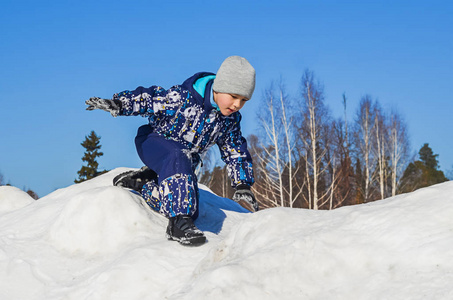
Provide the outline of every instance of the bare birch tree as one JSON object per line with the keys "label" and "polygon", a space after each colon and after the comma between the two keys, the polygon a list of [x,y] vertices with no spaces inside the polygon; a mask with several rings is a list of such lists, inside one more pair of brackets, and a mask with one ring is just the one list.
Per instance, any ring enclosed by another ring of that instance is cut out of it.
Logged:
{"label": "bare birch tree", "polygon": [[295,188],[298,186],[303,186],[303,183],[298,185],[296,184],[298,180],[298,175],[300,172],[300,164],[295,163],[298,160],[296,148],[297,140],[297,133],[294,114],[290,111],[295,109],[294,108],[285,92],[285,88],[281,80],[280,80],[278,88],[280,107],[281,124],[283,132],[284,148],[283,146],[285,169],[283,174],[286,179],[283,186],[287,197],[287,203],[289,207],[294,207],[294,204],[302,193],[302,188]]}
{"label": "bare birch tree", "polygon": [[394,196],[398,193],[397,189],[400,184],[400,180],[407,165],[410,156],[409,152],[409,142],[406,125],[400,114],[393,110],[390,115],[389,122],[389,147],[391,170],[391,195]]}
{"label": "bare birch tree", "polygon": [[332,140],[329,149],[329,159],[331,163],[330,175],[331,179],[331,194],[329,202],[329,209],[333,209],[342,205],[347,204],[350,202],[352,196],[353,182],[353,172],[351,160],[349,154],[347,126],[345,122],[340,119],[332,122]]}
{"label": "bare birch tree", "polygon": [[326,125],[325,119],[328,118],[327,110],[324,104],[324,97],[323,88],[320,83],[315,83],[313,72],[306,70],[302,78],[302,113],[303,117],[302,126],[300,131],[305,150],[306,170],[307,187],[308,191],[306,200],[310,209],[318,210],[323,200],[328,194],[320,189],[323,180],[323,176],[327,169],[324,161],[327,152],[326,149],[327,145],[321,143],[321,136]]}
{"label": "bare birch tree", "polygon": [[357,170],[363,173],[363,184],[358,184],[358,192],[361,193],[364,202],[369,202],[372,198],[372,186],[374,182],[374,178],[375,158],[372,151],[374,139],[374,130],[375,122],[373,106],[373,102],[370,96],[367,95],[362,98],[360,102],[356,120],[355,139],[355,143],[356,153],[360,162],[361,160],[361,167],[364,170]]}
{"label": "bare birch tree", "polygon": [[388,175],[387,154],[387,137],[388,137],[385,117],[380,106],[376,103],[374,107],[374,131],[375,135],[374,150],[374,155],[377,164],[375,172],[377,173],[376,178],[379,185],[380,197],[383,200],[386,196],[386,184]]}
{"label": "bare birch tree", "polygon": [[[259,113],[258,117],[260,125],[264,132],[263,138],[260,141],[260,151],[254,151],[258,160],[257,167],[265,171],[260,173],[262,175],[260,184],[257,181],[255,192],[264,194],[259,196],[272,196],[269,200],[274,206],[286,206],[293,207],[294,202],[300,192],[295,191],[293,184],[296,170],[294,163],[293,153],[295,145],[293,119],[288,109],[290,104],[281,80],[276,93],[274,84],[271,84],[270,88],[266,90],[263,109]],[[284,179],[286,174],[287,180]]]}
{"label": "bare birch tree", "polygon": [[261,161],[260,166],[265,166],[266,170],[263,183],[276,191],[275,195],[271,201],[279,206],[284,206],[284,199],[283,178],[282,176],[284,167],[284,163],[281,151],[282,135],[282,126],[280,126],[280,120],[278,110],[278,99],[275,99],[275,97],[272,85],[265,93],[265,105],[263,106],[264,110],[261,111],[258,117],[260,126],[264,129],[264,136],[260,143],[264,153],[257,158]]}
{"label": "bare birch tree", "polygon": [[287,108],[287,97],[284,92],[283,84],[280,81],[279,90],[279,96],[281,107],[281,121],[286,149],[286,168],[288,171],[288,186],[287,191],[288,197],[289,207],[293,207],[296,197],[293,196],[294,192],[293,185],[293,178],[295,173],[293,170],[293,151],[295,146],[293,133],[294,129],[293,125],[293,120],[292,116],[288,115]]}
{"label": "bare birch tree", "polygon": [[334,132],[335,128],[335,121],[333,121],[332,124],[326,124],[322,129],[323,133],[321,135],[321,144],[326,146],[326,152],[324,160],[326,167],[326,172],[324,176],[326,183],[323,193],[325,193],[325,199],[317,206],[322,207],[327,204],[328,209],[330,210],[334,208],[334,203],[336,199],[335,195],[337,191],[339,178],[338,173],[338,164],[339,158],[338,147],[336,147],[334,140],[335,140],[335,136]]}

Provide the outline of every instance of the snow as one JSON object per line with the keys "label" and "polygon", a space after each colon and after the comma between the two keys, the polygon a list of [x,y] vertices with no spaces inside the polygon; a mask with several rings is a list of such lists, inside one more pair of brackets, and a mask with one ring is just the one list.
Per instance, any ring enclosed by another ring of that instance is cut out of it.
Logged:
{"label": "snow", "polygon": [[11,186],[1,186],[0,201],[0,213],[8,212],[14,210],[19,209],[35,201],[32,197],[25,192],[15,187]]}
{"label": "snow", "polygon": [[0,299],[263,299],[453,299],[453,181],[368,204],[346,207],[330,211],[276,208],[250,213],[231,200],[216,196],[205,187],[201,187],[200,216],[195,224],[207,234],[208,242],[201,247],[186,247],[165,239],[166,219],[150,210],[140,197],[130,192],[111,185],[112,178],[127,168],[119,168],[92,180],[55,191],[37,201],[18,189],[6,186],[0,187]]}

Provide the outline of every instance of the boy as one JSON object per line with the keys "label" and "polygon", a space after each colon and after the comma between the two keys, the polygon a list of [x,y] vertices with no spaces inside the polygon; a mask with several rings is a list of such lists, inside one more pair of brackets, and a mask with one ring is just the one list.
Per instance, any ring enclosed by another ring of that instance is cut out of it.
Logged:
{"label": "boy", "polygon": [[159,86],[152,86],[148,88],[140,87],[133,91],[124,91],[114,95],[112,100],[93,97],[86,101],[87,110],[100,109],[110,112],[114,117],[119,116],[141,115],[149,118],[149,123],[140,127],[135,140],[138,155],[146,166],[138,171],[126,172],[115,177],[114,185],[135,189],[141,194],[151,208],[170,219],[166,232],[168,240],[175,240],[184,245],[197,245],[205,243],[207,237],[192,223],[198,217],[198,191],[197,178],[194,172],[201,159],[201,155],[213,144],[217,144],[222,154],[222,159],[227,165],[229,175],[236,191],[233,197],[235,201],[245,200],[257,211],[258,205],[250,188],[254,182],[251,157],[247,149],[247,144],[240,130],[241,115],[239,111],[252,96],[255,85],[255,70],[246,59],[238,56],[231,56],[224,61],[216,74],[201,72],[187,79],[183,84],[174,86],[167,90]]}

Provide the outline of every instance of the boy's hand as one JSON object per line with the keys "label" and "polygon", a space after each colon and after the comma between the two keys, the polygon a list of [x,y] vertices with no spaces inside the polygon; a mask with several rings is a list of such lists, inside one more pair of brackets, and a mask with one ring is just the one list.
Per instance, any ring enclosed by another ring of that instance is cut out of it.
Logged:
{"label": "boy's hand", "polygon": [[120,100],[116,100],[104,99],[97,97],[93,97],[89,99],[84,102],[89,106],[85,109],[88,110],[101,109],[108,112],[114,117],[118,116],[122,107],[121,102]]}
{"label": "boy's hand", "polygon": [[236,187],[236,191],[233,196],[233,200],[236,202],[243,200],[250,204],[253,209],[255,212],[259,210],[259,206],[252,191],[250,190],[250,186],[243,184]]}

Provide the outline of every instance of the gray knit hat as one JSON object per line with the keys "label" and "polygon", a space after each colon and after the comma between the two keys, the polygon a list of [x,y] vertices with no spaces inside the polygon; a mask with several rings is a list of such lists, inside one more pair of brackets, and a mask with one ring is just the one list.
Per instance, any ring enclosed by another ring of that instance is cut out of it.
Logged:
{"label": "gray knit hat", "polygon": [[240,95],[249,99],[251,99],[255,86],[255,70],[245,58],[238,56],[230,56],[224,60],[217,73],[213,85],[213,90],[222,93],[228,93]]}

